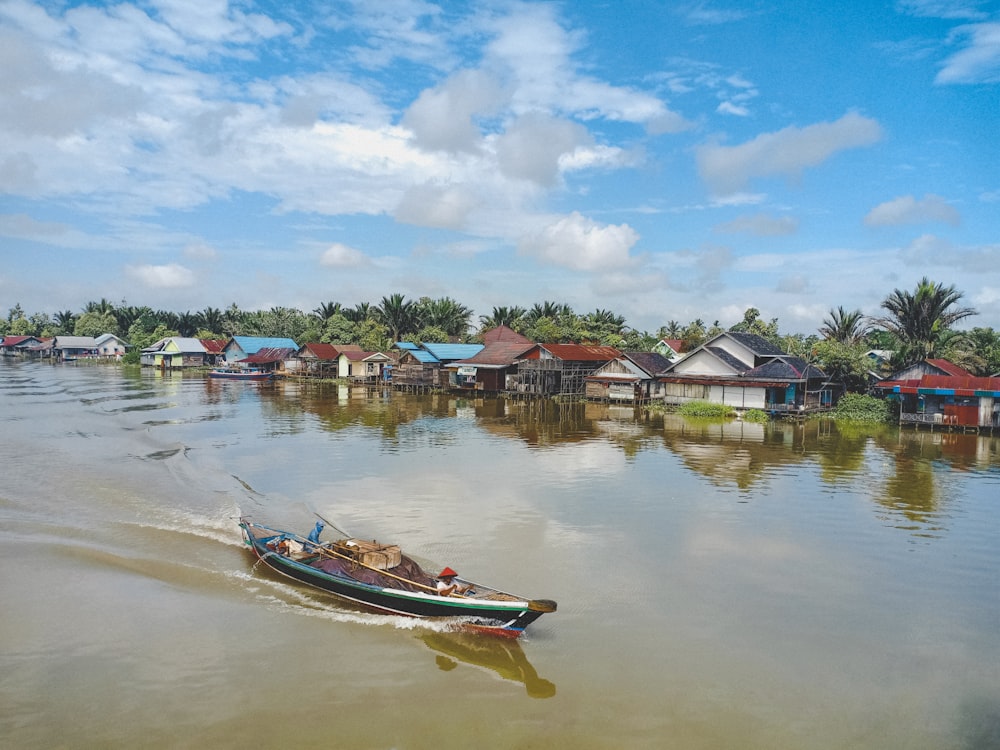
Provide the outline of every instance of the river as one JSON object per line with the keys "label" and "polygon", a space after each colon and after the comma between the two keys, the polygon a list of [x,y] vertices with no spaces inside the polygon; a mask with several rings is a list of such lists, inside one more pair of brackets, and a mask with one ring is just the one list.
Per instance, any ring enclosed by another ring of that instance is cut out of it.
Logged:
{"label": "river", "polygon": [[[829,421],[768,424],[698,423],[597,404],[518,403],[292,383],[233,383],[107,366],[0,361],[0,563],[4,611],[0,626],[0,743],[10,748],[275,747],[418,750],[429,748],[927,749],[1000,748],[1000,440],[972,435],[839,426]],[[356,536],[396,543],[428,565],[450,565],[467,577],[560,604],[515,642],[454,632],[444,624],[372,614],[305,589],[255,566],[235,523],[239,516],[307,533],[316,513]]]}

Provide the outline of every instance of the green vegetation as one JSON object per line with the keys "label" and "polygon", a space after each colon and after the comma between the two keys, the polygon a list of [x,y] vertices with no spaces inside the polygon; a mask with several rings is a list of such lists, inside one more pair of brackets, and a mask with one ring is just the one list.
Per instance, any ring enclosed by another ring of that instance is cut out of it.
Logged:
{"label": "green vegetation", "polygon": [[756,409],[749,409],[742,416],[743,421],[757,423],[765,423],[770,421],[770,416],[762,410]]}
{"label": "green vegetation", "polygon": [[884,423],[893,421],[894,417],[892,403],[869,395],[853,393],[847,393],[840,400],[833,413],[835,419],[853,422]]}
{"label": "green vegetation", "polygon": [[736,411],[731,407],[727,405],[707,402],[705,401],[691,401],[681,405],[677,410],[679,414],[686,417],[716,419],[721,419],[736,417]]}
{"label": "green vegetation", "polygon": [[[376,304],[365,302],[349,307],[335,301],[323,302],[310,312],[281,307],[252,311],[242,310],[234,303],[224,309],[208,307],[199,312],[174,312],[102,300],[88,302],[81,312],[27,313],[17,304],[0,320],[0,335],[31,335],[38,336],[115,334],[139,350],[166,336],[224,339],[237,335],[291,338],[296,341],[359,345],[367,351],[384,351],[397,341],[481,341],[481,333],[503,323],[533,341],[559,343],[571,342],[613,346],[625,351],[652,351],[661,338],[681,340],[683,351],[690,351],[725,330],[717,320],[709,326],[700,317],[686,325],[671,319],[653,334],[630,327],[624,317],[603,308],[579,315],[566,303],[545,301],[529,307],[497,307],[474,323],[472,310],[449,297],[409,299],[398,293],[385,296]],[[881,303],[883,317],[866,316],[860,309],[832,308],[813,334],[781,335],[777,318],[764,319],[756,307],[747,308],[742,319],[727,330],[759,335],[788,354],[820,367],[832,381],[844,384],[849,392],[864,392],[870,371],[880,365],[868,357],[869,350],[891,351],[891,360],[882,366],[881,376],[931,356],[947,359],[982,377],[1000,372],[1000,334],[991,328],[953,329],[955,324],[977,313],[973,309],[959,306],[963,295],[952,287],[923,278],[913,291],[894,289]]]}

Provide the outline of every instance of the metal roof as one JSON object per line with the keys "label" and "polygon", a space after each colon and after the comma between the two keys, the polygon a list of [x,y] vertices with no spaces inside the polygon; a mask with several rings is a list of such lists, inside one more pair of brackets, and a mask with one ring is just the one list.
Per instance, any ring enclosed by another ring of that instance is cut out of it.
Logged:
{"label": "metal roof", "polygon": [[265,348],[273,349],[288,348],[296,351],[300,348],[292,339],[281,337],[269,337],[235,336],[232,339],[244,353],[253,354]]}
{"label": "metal roof", "polygon": [[484,346],[480,344],[427,343],[423,343],[422,347],[440,361],[454,361],[471,357],[483,350]]}

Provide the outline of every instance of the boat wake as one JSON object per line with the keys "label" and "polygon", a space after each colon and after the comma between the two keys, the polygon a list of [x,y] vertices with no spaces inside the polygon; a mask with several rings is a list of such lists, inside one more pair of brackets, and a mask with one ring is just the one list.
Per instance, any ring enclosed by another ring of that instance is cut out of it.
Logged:
{"label": "boat wake", "polygon": [[321,600],[298,588],[280,581],[262,578],[251,572],[233,571],[227,576],[237,582],[261,604],[271,611],[309,617],[315,617],[337,623],[366,626],[389,627],[397,630],[442,633],[451,633],[461,630],[462,622],[454,620],[446,621],[367,612],[347,608],[334,600]]}

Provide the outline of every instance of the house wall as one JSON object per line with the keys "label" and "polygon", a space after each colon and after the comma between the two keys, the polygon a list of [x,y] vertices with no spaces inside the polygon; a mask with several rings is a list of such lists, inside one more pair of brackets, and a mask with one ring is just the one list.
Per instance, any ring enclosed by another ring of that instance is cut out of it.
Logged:
{"label": "house wall", "polygon": [[679,362],[672,372],[679,374],[717,375],[722,376],[732,375],[732,370],[728,365],[705,351],[701,351],[692,354]]}
{"label": "house wall", "polygon": [[714,403],[721,403],[741,409],[764,409],[766,405],[766,389],[757,387],[720,386],[716,385],[711,387],[711,393],[708,400]]}

